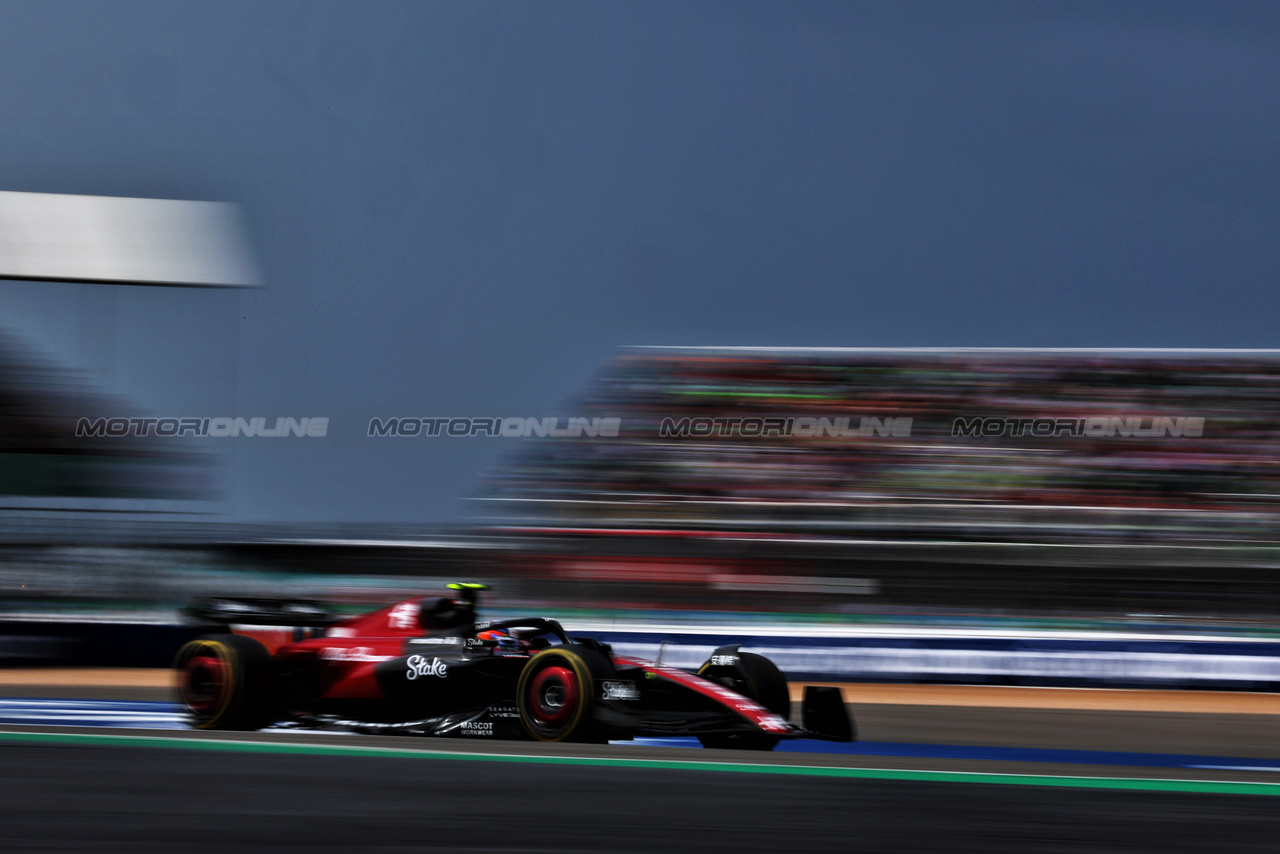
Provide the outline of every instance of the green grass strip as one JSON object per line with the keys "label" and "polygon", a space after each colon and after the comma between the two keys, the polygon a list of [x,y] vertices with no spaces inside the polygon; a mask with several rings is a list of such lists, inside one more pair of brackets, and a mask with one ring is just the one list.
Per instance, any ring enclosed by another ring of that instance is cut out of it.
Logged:
{"label": "green grass strip", "polygon": [[340,745],[103,734],[0,731],[0,743],[19,743],[158,748],[316,756],[344,756],[501,762],[509,763],[769,774],[833,778],[1062,787],[1116,790],[1280,796],[1280,784],[1267,783],[1139,778],[1117,778],[860,768],[632,758],[549,756],[387,748],[364,745]]}

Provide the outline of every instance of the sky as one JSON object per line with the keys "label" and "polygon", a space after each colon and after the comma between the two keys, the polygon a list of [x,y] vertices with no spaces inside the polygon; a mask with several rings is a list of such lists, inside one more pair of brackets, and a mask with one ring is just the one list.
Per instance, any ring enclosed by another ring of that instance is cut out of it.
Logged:
{"label": "sky", "polygon": [[[394,415],[545,416],[562,408],[622,345],[1275,347],[1280,292],[1280,7],[1273,3],[705,2],[77,2],[0,0],[0,190],[227,201],[239,204],[267,286],[233,291],[0,281],[0,328],[113,395],[155,414],[295,416]],[[482,474],[500,458],[498,442],[238,442],[226,451],[224,513],[243,521],[447,523],[466,518]]]}

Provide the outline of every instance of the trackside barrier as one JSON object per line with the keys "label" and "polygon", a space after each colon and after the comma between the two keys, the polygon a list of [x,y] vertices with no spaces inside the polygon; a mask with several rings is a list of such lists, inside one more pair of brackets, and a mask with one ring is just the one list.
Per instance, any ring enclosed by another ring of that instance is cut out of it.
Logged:
{"label": "trackside barrier", "polygon": [[[1280,691],[1280,642],[1007,638],[930,638],[805,636],[797,637],[741,633],[671,634],[637,631],[578,631],[613,645],[615,651],[688,669],[698,668],[717,646],[733,643],[772,659],[792,680],[827,681],[932,682],[1066,686],[1184,688]],[[196,633],[190,627],[174,624],[0,621],[0,666],[164,667],[170,663],[178,648]]]}
{"label": "trackside barrier", "polygon": [[0,620],[0,667],[38,667],[61,666],[86,667],[166,667],[171,664],[178,648],[194,635],[193,630],[183,625],[157,623],[18,621]]}
{"label": "trackside barrier", "polygon": [[802,637],[723,635],[688,635],[661,637],[639,632],[597,632],[592,635],[612,644],[616,652],[654,659],[661,651],[663,662],[681,668],[697,668],[717,646],[733,642],[771,659],[790,679],[820,681],[935,682],[1064,686],[1202,688],[1266,691],[1280,690],[1280,643],[1265,642],[1128,640],[1124,641],[955,638]]}

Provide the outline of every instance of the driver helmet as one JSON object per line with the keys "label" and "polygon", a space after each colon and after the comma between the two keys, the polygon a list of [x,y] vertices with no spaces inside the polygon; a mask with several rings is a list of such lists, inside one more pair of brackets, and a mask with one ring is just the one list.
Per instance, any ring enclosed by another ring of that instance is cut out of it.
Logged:
{"label": "driver helmet", "polygon": [[502,630],[486,630],[476,635],[479,639],[494,642],[499,650],[516,651],[521,651],[529,647],[528,642],[521,640]]}

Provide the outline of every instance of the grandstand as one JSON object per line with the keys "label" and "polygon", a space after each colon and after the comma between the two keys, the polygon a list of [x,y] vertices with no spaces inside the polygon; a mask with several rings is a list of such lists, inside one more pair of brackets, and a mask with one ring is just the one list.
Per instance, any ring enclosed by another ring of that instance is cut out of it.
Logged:
{"label": "grandstand", "polygon": [[[57,606],[71,598],[172,608],[187,588],[211,592],[294,587],[355,603],[438,578],[475,577],[495,582],[510,602],[585,607],[854,615],[858,619],[982,618],[1015,615],[1209,621],[1215,624],[1270,625],[1280,605],[1280,545],[1276,533],[1280,443],[1280,352],[1198,351],[628,349],[609,362],[569,408],[580,415],[621,418],[618,436],[533,437],[485,479],[473,526],[463,532],[422,526],[244,523],[192,510],[208,504],[211,458],[174,441],[74,437],[73,417],[133,413],[7,339],[0,354],[5,508],[0,514],[1,588],[10,610]],[[12,475],[38,457],[58,466],[59,477]]]}
{"label": "grandstand", "polygon": [[623,418],[620,438],[604,442],[557,439],[535,442],[490,478],[485,495],[491,521],[530,527],[742,531],[931,542],[1194,545],[1253,549],[1277,545],[1280,482],[1280,351],[881,349],[754,349],[644,348],[626,350],[613,360],[574,404],[576,409]]}

